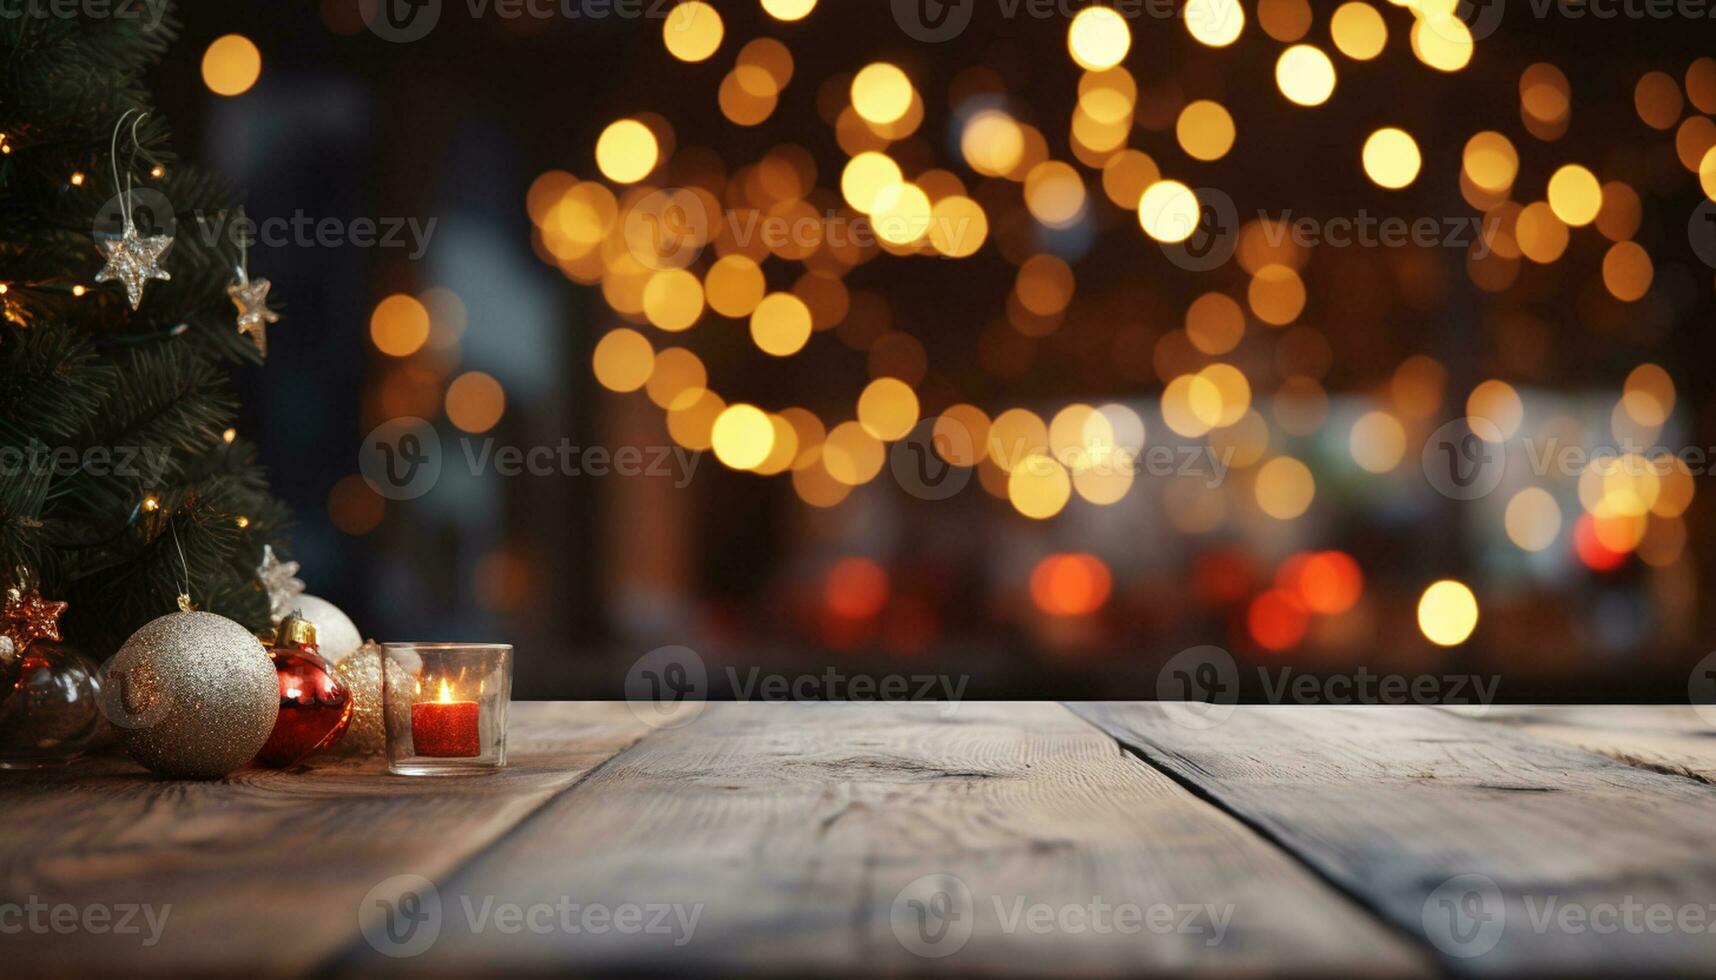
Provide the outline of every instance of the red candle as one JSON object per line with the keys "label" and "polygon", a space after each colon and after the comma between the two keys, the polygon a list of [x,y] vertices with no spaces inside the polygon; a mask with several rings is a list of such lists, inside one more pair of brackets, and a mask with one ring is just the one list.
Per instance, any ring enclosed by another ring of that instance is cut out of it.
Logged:
{"label": "red candle", "polygon": [[437,701],[412,704],[412,731],[414,748],[417,755],[438,758],[471,758],[480,756],[479,722],[479,704],[471,701],[454,701],[449,687],[443,679]]}

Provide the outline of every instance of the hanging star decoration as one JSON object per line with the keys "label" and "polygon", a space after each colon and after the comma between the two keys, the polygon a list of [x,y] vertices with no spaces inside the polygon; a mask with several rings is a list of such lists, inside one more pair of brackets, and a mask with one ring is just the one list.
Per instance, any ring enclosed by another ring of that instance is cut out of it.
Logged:
{"label": "hanging star decoration", "polygon": [[6,591],[4,602],[0,607],[0,632],[14,644],[15,649],[23,651],[39,640],[61,641],[58,619],[68,607],[68,603],[44,600],[38,589],[25,589],[15,586]]}
{"label": "hanging star decoration", "polygon": [[278,322],[280,318],[278,313],[268,308],[267,297],[271,284],[269,280],[262,278],[251,280],[242,266],[237,269],[237,279],[227,287],[227,293],[238,309],[237,328],[240,334],[249,335],[256,344],[259,354],[266,358],[267,352],[267,325]]}
{"label": "hanging star decoration", "polygon": [[106,259],[106,265],[95,277],[95,282],[119,281],[123,283],[132,308],[136,311],[140,306],[145,284],[150,279],[168,281],[172,276],[159,266],[174,241],[171,235],[141,236],[134,223],[127,218],[122,235],[117,238],[101,238],[96,243]]}
{"label": "hanging star decoration", "polygon": [[272,617],[276,623],[297,608],[298,598],[305,590],[305,584],[296,577],[301,565],[295,561],[281,561],[270,545],[264,545],[262,564],[257,567],[257,576],[269,596]]}

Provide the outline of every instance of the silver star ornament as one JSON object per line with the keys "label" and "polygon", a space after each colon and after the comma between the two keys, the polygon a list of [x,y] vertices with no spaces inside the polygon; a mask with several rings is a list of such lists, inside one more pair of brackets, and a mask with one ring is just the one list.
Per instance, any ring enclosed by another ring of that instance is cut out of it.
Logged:
{"label": "silver star ornament", "polygon": [[281,317],[267,306],[267,297],[271,284],[269,280],[261,278],[251,280],[241,266],[237,271],[237,279],[227,287],[228,294],[238,309],[237,326],[238,332],[250,336],[255,343],[260,355],[267,357],[267,325],[278,322]]}
{"label": "silver star ornament", "polygon": [[265,545],[261,564],[257,567],[257,577],[269,596],[272,619],[277,622],[296,609],[299,596],[305,592],[305,584],[296,577],[301,565],[295,561],[280,561],[270,545]]}
{"label": "silver star ornament", "polygon": [[139,309],[146,281],[152,279],[167,281],[172,276],[159,266],[173,243],[173,236],[141,236],[134,225],[128,221],[120,238],[99,238],[96,244],[106,258],[106,265],[95,277],[95,282],[121,281],[124,285],[133,310]]}

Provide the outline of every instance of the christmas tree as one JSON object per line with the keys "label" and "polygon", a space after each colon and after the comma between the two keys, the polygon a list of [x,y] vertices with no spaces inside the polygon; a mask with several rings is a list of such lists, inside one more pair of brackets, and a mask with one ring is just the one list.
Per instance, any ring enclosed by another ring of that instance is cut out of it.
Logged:
{"label": "christmas tree", "polygon": [[0,499],[0,575],[10,587],[23,575],[48,598],[72,604],[62,624],[67,640],[105,657],[139,626],[174,609],[187,581],[196,607],[232,618],[253,631],[270,625],[269,598],[255,580],[264,545],[278,543],[287,512],[270,494],[253,450],[233,430],[237,405],[228,367],[263,359],[262,322],[241,322],[229,285],[248,280],[241,245],[181,234],[166,245],[155,276],[150,260],[176,228],[195,228],[194,216],[235,212],[230,192],[217,181],[175,161],[168,144],[168,127],[152,105],[142,79],[178,32],[172,13],[159,21],[140,4],[120,2],[109,15],[0,18]]}

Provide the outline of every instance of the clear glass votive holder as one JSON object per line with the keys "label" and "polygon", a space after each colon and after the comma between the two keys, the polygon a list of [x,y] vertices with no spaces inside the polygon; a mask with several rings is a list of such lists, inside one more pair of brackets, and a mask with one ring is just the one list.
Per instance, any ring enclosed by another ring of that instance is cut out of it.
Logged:
{"label": "clear glass votive holder", "polygon": [[443,643],[383,643],[383,699],[389,772],[414,776],[473,774],[498,770],[506,765],[506,725],[511,683],[512,647],[508,645]]}

